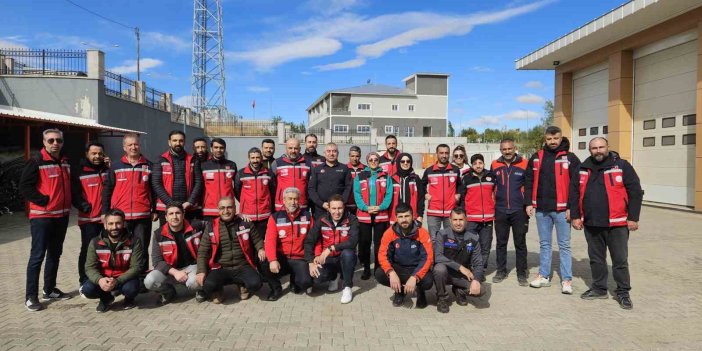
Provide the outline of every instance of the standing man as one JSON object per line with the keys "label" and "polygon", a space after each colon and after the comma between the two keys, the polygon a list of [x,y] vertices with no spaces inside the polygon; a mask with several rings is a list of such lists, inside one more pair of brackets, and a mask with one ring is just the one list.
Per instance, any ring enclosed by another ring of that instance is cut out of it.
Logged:
{"label": "standing man", "polygon": [[406,204],[412,208],[413,216],[420,227],[422,226],[425,207],[425,189],[420,177],[413,171],[413,157],[408,153],[401,153],[397,159],[397,172],[392,176],[393,182],[393,197],[390,215],[390,223],[393,224],[396,222],[396,215],[395,210],[396,206],[402,203]]}
{"label": "standing man", "polygon": [[262,270],[271,289],[268,300],[273,301],[278,300],[282,295],[280,276],[290,274],[290,286],[293,293],[300,294],[312,286],[312,280],[307,262],[304,259],[304,242],[314,223],[309,211],[300,207],[299,203],[300,193],[297,188],[289,187],[283,191],[285,209],[273,214],[269,219],[265,239],[265,253],[269,264],[262,264]]}
{"label": "standing man", "polygon": [[[152,163],[141,154],[140,147],[140,138],[138,134],[125,134],[123,138],[123,149],[125,153],[120,159],[111,164],[112,167],[104,179],[102,198],[102,205],[103,223],[105,214],[111,209],[121,209],[125,215],[125,227],[128,233],[131,233],[136,240],[142,241],[142,247],[149,247],[152,222],[158,219],[152,194],[151,180],[152,170]],[[141,265],[145,271],[148,267],[148,255],[142,255]]]}
{"label": "standing man", "polygon": [[[352,183],[355,179],[357,175],[365,169],[365,165],[360,162],[361,156],[361,148],[355,145],[350,147],[349,154],[349,161],[347,166],[351,175]],[[357,207],[355,201],[354,195],[352,190],[349,195],[347,202],[346,208],[350,213],[355,214]]]}
{"label": "standing man", "polygon": [[159,212],[159,218],[162,226],[165,222],[165,209],[168,204],[175,201],[181,202],[186,213],[186,219],[192,219],[195,214],[196,207],[201,196],[203,185],[200,163],[190,154],[184,150],[185,134],[178,130],[174,130],[169,133],[169,150],[162,154],[158,161],[153,164],[153,172],[152,185],[157,198],[156,208]]}
{"label": "standing man", "polygon": [[471,170],[464,175],[462,182],[464,191],[462,193],[462,203],[466,212],[467,224],[467,230],[477,234],[480,238],[480,242],[483,268],[487,269],[489,254],[491,249],[492,239],[492,233],[495,215],[495,205],[494,192],[496,180],[494,175],[485,169],[484,164],[484,158],[482,154],[475,154],[471,156]]}
{"label": "standing man", "polygon": [[307,134],[304,139],[305,143],[305,151],[304,155],[307,161],[310,165],[312,169],[313,168],[322,164],[325,162],[325,158],[317,153],[318,139],[315,134]]}
{"label": "standing man", "polygon": [[239,170],[236,175],[234,189],[236,197],[239,202],[240,209],[240,214],[248,218],[256,229],[257,233],[263,238],[265,234],[267,226],[267,221],[274,209],[273,196],[276,191],[276,180],[271,170],[263,166],[261,162],[262,156],[262,151],[254,147],[248,151],[249,162],[247,166]]}
{"label": "standing man", "polygon": [[43,147],[39,154],[27,160],[25,167],[20,178],[19,189],[20,193],[29,203],[29,217],[32,240],[26,275],[26,284],[25,307],[30,311],[39,311],[44,307],[38,300],[39,278],[41,267],[46,256],[46,263],[44,269],[44,284],[42,300],[65,300],[71,297],[55,287],[60,258],[66,233],[71,204],[71,190],[70,167],[68,160],[61,152],[64,141],[62,132],[57,129],[48,129],[43,131]]}
{"label": "standing man", "polygon": [[305,259],[308,263],[310,273],[316,285],[329,281],[329,291],[336,291],[338,287],[338,275],[342,277],[344,286],[341,298],[341,304],[351,303],[353,296],[352,291],[354,270],[357,259],[355,248],[358,242],[359,231],[357,218],[345,210],[344,199],[341,195],[335,194],[330,197],[328,211],[315,222],[304,243]]}
{"label": "standing man", "polygon": [[404,302],[405,295],[417,292],[416,308],[425,308],[427,304],[425,292],[431,288],[433,284],[431,269],[434,259],[434,253],[430,236],[424,228],[418,227],[412,216],[412,209],[403,203],[396,207],[397,222],[384,233],[382,239],[378,256],[381,268],[375,272],[376,279],[380,284],[391,287],[394,292],[392,305],[399,308]]}
{"label": "standing man", "polygon": [[314,205],[314,214],[316,218],[320,217],[329,212],[329,198],[333,195],[342,195],[344,199],[348,198],[351,193],[353,184],[351,174],[347,166],[338,162],[338,146],[334,143],[328,143],[325,147],[325,163],[313,168],[308,186],[308,194],[310,199]]}
{"label": "standing man", "polygon": [[125,215],[120,209],[111,209],[106,214],[104,220],[104,231],[97,237],[93,238],[89,246],[86,262],[86,274],[88,279],[83,286],[83,292],[87,299],[100,299],[95,311],[99,313],[107,312],[115,298],[112,292],[118,292],[124,295],[123,308],[125,310],[137,307],[134,300],[138,294],[140,289],[139,275],[142,271],[141,263],[144,252],[142,242],[133,238],[125,228]]}
{"label": "standing man", "polygon": [[167,304],[176,298],[177,294],[174,284],[184,285],[190,290],[196,292],[196,302],[202,302],[206,299],[196,279],[197,267],[197,255],[205,225],[204,221],[195,221],[191,223],[184,219],[184,211],[179,203],[175,202],[166,207],[166,224],[154,231],[151,250],[152,260],[154,268],[145,278],[144,283],[146,289],[160,293],[160,304]]}
{"label": "standing man", "polygon": [[534,154],[529,161],[526,172],[525,185],[525,198],[527,215],[536,217],[540,246],[540,262],[539,273],[535,279],[530,282],[530,286],[536,288],[551,286],[552,233],[554,226],[556,230],[560,261],[561,290],[562,294],[572,294],[572,262],[570,244],[570,210],[568,204],[570,181],[577,174],[580,162],[576,155],[568,151],[570,147],[569,140],[563,136],[560,128],[551,125],[545,132],[545,142],[543,149]]}
{"label": "standing man", "polygon": [[622,309],[632,309],[633,305],[629,293],[631,289],[628,265],[628,246],[629,232],[637,230],[643,195],[639,179],[633,167],[625,160],[621,159],[617,153],[609,150],[607,139],[600,137],[595,137],[589,143],[590,156],[579,166],[579,183],[571,183],[570,202],[573,227],[578,230],[584,229],[587,242],[593,281],[591,288],[580,296],[587,300],[607,298],[607,284],[608,274],[606,254],[608,248],[612,262],[612,274],[617,284],[615,291],[616,299]]}
{"label": "standing man", "polygon": [[508,276],[507,263],[507,245],[509,241],[510,227],[512,231],[516,258],[517,279],[520,286],[528,286],[528,276],[526,234],[528,230],[529,218],[524,210],[524,187],[525,175],[528,161],[516,152],[514,140],[510,139],[503,139],[500,144],[501,157],[491,163],[491,171],[495,174],[496,182],[495,201],[495,225],[496,247],[496,274],[492,279],[492,283],[500,283]]}
{"label": "standing man", "polygon": [[435,285],[437,292],[437,310],[442,313],[448,313],[450,306],[449,295],[446,289],[447,283],[451,285],[458,305],[463,306],[467,305],[467,295],[476,296],[480,294],[481,286],[480,282],[484,280],[483,265],[479,236],[466,228],[466,212],[458,206],[451,211],[451,228],[445,228],[437,232],[433,245],[435,263],[433,271]]}
{"label": "standing man", "polygon": [[283,201],[283,191],[289,187],[295,187],[300,191],[299,206],[304,209],[307,208],[307,191],[311,170],[311,163],[307,160],[305,156],[300,155],[300,142],[295,138],[289,138],[286,143],[286,154],[277,159],[273,164],[271,170],[276,177],[277,187],[275,195],[275,210],[279,211],[284,208]]}
{"label": "standing man", "polygon": [[400,152],[397,148],[397,138],[393,135],[388,135],[385,139],[386,150],[380,158],[380,166],[386,174],[392,175],[396,173],[397,169],[396,161],[398,156],[399,156]]}
{"label": "standing man", "polygon": [[79,286],[79,292],[83,284],[87,279],[85,272],[85,265],[87,250],[91,240],[99,234],[103,227],[101,215],[103,180],[108,173],[110,160],[104,153],[104,145],[94,141],[87,144],[85,157],[80,160],[78,168],[72,171],[72,184],[71,186],[73,206],[78,209],[78,222],[81,233],[81,245],[78,258]]}
{"label": "standing man", "polygon": [[268,138],[263,140],[261,144],[262,158],[262,165],[270,170],[275,160],[275,146],[276,144],[274,140]]}
{"label": "standing man", "polygon": [[204,186],[204,194],[202,203],[203,209],[203,213],[207,220],[211,220],[219,216],[218,203],[221,198],[226,197],[234,198],[234,180],[237,173],[237,167],[236,163],[225,158],[226,146],[226,142],[220,138],[213,138],[211,142],[211,157],[200,164]]}
{"label": "standing man", "polygon": [[436,147],[437,162],[433,166],[426,169],[422,177],[422,181],[423,185],[426,190],[426,198],[429,202],[426,212],[429,232],[432,238],[436,232],[442,228],[450,228],[450,212],[460,200],[460,195],[459,186],[461,180],[459,170],[454,166],[449,163],[450,147],[445,144],[441,144]]}

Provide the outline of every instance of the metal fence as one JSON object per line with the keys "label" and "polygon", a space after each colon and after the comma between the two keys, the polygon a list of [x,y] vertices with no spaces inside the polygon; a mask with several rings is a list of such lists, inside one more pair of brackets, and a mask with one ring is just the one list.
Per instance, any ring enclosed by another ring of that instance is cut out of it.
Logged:
{"label": "metal fence", "polygon": [[221,122],[215,121],[205,123],[205,130],[207,135],[214,136],[273,136],[277,135],[277,127],[271,120],[245,120],[241,120]]}
{"label": "metal fence", "polygon": [[13,64],[4,66],[0,72],[0,74],[15,75],[41,75],[64,76],[74,76],[87,77],[87,71],[86,66],[87,56],[86,52],[82,50],[22,49],[0,49],[0,56],[14,60]]}
{"label": "metal fence", "polygon": [[133,101],[137,101],[136,93],[137,89],[136,83],[135,81],[123,76],[109,71],[105,71],[105,77],[104,81],[105,89],[105,94],[116,97]]}
{"label": "metal fence", "polygon": [[313,129],[308,129],[306,133],[299,133],[298,139],[302,140],[306,134],[315,134],[317,137],[318,145],[322,145],[331,142],[338,144],[365,145],[371,145],[371,136],[370,129],[366,132],[360,132],[356,130],[341,129],[339,130],[331,130],[331,137],[328,141],[324,128],[311,128]]}
{"label": "metal fence", "polygon": [[150,87],[146,87],[145,93],[145,97],[146,105],[154,108],[166,111],[166,93],[160,91],[156,89]]}

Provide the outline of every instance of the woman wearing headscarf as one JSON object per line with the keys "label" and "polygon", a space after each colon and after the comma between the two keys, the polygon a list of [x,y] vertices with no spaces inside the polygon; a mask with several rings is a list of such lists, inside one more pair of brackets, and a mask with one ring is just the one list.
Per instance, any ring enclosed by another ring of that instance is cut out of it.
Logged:
{"label": "woman wearing headscarf", "polygon": [[354,196],[357,207],[357,216],[359,223],[359,259],[363,265],[364,269],[361,279],[366,280],[371,277],[370,262],[370,248],[372,240],[374,246],[375,268],[379,267],[377,256],[381,238],[388,225],[389,217],[389,211],[392,199],[392,178],[379,166],[380,156],[375,152],[370,152],[366,157],[368,167],[358,174],[354,181]]}
{"label": "woman wearing headscarf", "polygon": [[413,165],[413,157],[408,153],[401,153],[396,161],[396,166],[397,172],[392,176],[393,184],[393,198],[390,215],[390,223],[395,223],[395,210],[396,206],[402,203],[406,204],[412,208],[413,216],[421,227],[423,220],[425,205],[425,190],[421,178],[414,172]]}

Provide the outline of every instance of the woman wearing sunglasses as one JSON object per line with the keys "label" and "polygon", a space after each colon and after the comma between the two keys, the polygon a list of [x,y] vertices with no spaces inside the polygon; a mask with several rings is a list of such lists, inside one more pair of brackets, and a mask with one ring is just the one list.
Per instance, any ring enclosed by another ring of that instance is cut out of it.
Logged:
{"label": "woman wearing sunglasses", "polygon": [[391,208],[390,221],[391,224],[396,221],[395,207],[402,203],[407,204],[413,210],[413,217],[418,222],[418,226],[421,227],[423,221],[423,217],[425,206],[425,190],[420,177],[414,172],[413,165],[413,159],[411,155],[407,153],[401,153],[397,159],[396,164],[397,172],[392,176],[393,184],[393,199]]}
{"label": "woman wearing sunglasses", "polygon": [[465,149],[463,145],[459,145],[454,148],[452,155],[453,163],[460,171],[461,178],[470,170],[470,164],[467,163],[467,154]]}
{"label": "woman wearing sunglasses", "polygon": [[361,279],[366,280],[371,277],[370,262],[370,247],[372,241],[374,246],[375,268],[379,267],[377,255],[383,233],[387,229],[389,218],[389,209],[392,199],[392,178],[380,166],[380,158],[377,152],[371,152],[366,156],[367,166],[354,180],[354,196],[357,207],[357,216],[359,223],[359,259],[363,265],[364,269]]}

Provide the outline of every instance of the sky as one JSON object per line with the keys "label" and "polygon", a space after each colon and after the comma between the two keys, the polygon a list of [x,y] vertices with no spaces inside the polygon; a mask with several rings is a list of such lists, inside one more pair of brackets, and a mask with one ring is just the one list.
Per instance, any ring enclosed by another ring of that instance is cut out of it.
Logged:
{"label": "sky", "polygon": [[[458,132],[463,128],[525,128],[542,118],[544,100],[553,98],[554,71],[515,71],[514,61],[622,4],[625,0],[384,0],[289,0],[222,0],[227,109],[246,118],[253,118],[252,101],[256,101],[255,116],[258,120],[280,115],[284,120],[298,123],[307,121],[306,108],[326,91],[372,83],[403,87],[402,79],[416,72],[449,73],[449,119]],[[14,1],[0,0],[5,15],[0,29],[0,47],[99,49],[105,51],[106,69],[132,77],[136,76],[136,43],[132,27],[140,27],[142,81],[160,90],[172,93],[176,102],[187,105],[191,92],[193,2],[186,0],[48,0]],[[108,21],[74,6],[71,1],[112,20]]]}

